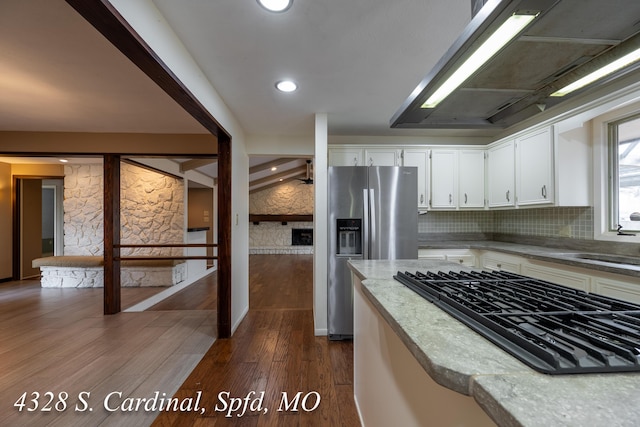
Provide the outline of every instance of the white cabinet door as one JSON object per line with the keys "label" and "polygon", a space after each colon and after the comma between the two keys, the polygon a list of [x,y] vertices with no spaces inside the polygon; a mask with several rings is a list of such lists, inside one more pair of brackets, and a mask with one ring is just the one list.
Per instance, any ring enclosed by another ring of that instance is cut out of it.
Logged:
{"label": "white cabinet door", "polygon": [[398,150],[396,149],[374,148],[366,148],[365,151],[365,162],[364,166],[399,166],[398,158],[399,160]]}
{"label": "white cabinet door", "polygon": [[480,265],[482,268],[494,271],[505,271],[518,274],[520,273],[522,259],[518,257],[496,252],[487,252],[482,253]]}
{"label": "white cabinet door", "polygon": [[635,303],[640,303],[640,289],[637,284],[637,282],[617,280],[613,278],[593,277],[592,291],[595,293]]}
{"label": "white cabinet door", "polygon": [[469,249],[419,249],[418,254],[418,259],[445,260],[470,267],[477,267],[477,258],[474,251]]}
{"label": "white cabinet door", "polygon": [[409,149],[404,150],[403,159],[403,166],[417,167],[418,171],[418,183],[417,206],[421,209],[428,209],[428,187],[429,189],[428,180],[429,175],[428,166],[428,160],[429,150],[425,149]]}
{"label": "white cabinet door", "polygon": [[328,162],[328,166],[363,166],[363,150],[355,148],[329,148],[328,153],[329,153]]}
{"label": "white cabinet door", "polygon": [[462,150],[458,152],[459,186],[458,203],[460,208],[483,208],[485,204],[485,154],[484,150]]}
{"label": "white cabinet door", "polygon": [[457,150],[442,150],[438,149],[431,151],[431,207],[435,209],[455,209],[457,206]]}
{"label": "white cabinet door", "polygon": [[550,126],[535,132],[516,138],[516,184],[517,204],[520,206],[542,204],[551,204],[554,200],[553,161],[553,139]]}
{"label": "white cabinet door", "polygon": [[514,192],[515,182],[515,167],[514,148],[515,144],[513,140],[509,140],[492,147],[488,149],[488,193],[489,207],[509,207],[515,205],[515,196]]}
{"label": "white cabinet door", "polygon": [[522,265],[521,274],[528,276],[577,289],[589,292],[590,288],[591,277],[571,270],[571,267],[556,264],[549,268],[544,262],[530,261]]}

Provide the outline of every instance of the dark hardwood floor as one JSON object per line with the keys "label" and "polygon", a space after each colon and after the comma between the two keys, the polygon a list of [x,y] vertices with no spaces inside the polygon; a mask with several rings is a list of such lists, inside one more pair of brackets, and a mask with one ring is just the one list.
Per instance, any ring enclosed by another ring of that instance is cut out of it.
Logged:
{"label": "dark hardwood floor", "polygon": [[[312,255],[251,255],[250,260],[250,311],[231,339],[218,339],[181,386],[175,396],[181,399],[196,397],[200,391],[202,412],[162,412],[155,420],[153,426],[358,426],[359,422],[353,398],[353,342],[335,342],[314,335],[312,304]],[[300,393],[296,411],[279,411],[285,392],[290,403],[294,402],[296,394]],[[245,400],[234,401],[241,407],[230,414],[231,397],[247,399],[248,408],[241,417]],[[316,409],[307,412],[302,408],[312,409],[320,397]],[[177,293],[174,304],[179,304],[180,298]]]}
{"label": "dark hardwood floor", "polygon": [[147,311],[186,310],[217,310],[217,272],[213,272],[195,282],[186,288],[150,307]]}

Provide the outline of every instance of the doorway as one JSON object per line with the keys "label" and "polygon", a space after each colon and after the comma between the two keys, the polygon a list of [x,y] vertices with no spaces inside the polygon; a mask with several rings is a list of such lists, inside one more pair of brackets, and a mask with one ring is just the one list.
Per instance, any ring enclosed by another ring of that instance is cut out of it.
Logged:
{"label": "doorway", "polygon": [[22,280],[38,277],[40,273],[39,268],[32,268],[31,263],[33,259],[61,254],[63,249],[63,208],[62,204],[63,196],[63,179],[56,177],[15,177],[15,214],[14,251],[18,256],[14,258],[13,274],[14,280]]}

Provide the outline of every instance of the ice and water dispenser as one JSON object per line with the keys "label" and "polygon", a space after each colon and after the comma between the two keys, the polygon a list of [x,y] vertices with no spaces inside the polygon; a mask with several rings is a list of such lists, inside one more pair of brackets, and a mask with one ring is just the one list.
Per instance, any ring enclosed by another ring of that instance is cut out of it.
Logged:
{"label": "ice and water dispenser", "polygon": [[362,220],[351,218],[349,219],[337,219],[337,255],[362,255]]}

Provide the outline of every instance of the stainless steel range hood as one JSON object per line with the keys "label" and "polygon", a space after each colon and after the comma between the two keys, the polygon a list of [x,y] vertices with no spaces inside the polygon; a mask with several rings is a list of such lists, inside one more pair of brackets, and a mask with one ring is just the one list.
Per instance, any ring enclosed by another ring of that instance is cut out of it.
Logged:
{"label": "stainless steel range hood", "polygon": [[[391,120],[391,128],[506,128],[576,96],[585,93],[640,69],[640,60],[581,89],[561,97],[549,96],[554,92],[613,60],[640,47],[640,0],[490,0],[480,10],[454,44],[411,94]],[[538,14],[536,18],[513,40],[434,108],[422,108],[426,100],[510,15],[521,12]]]}

